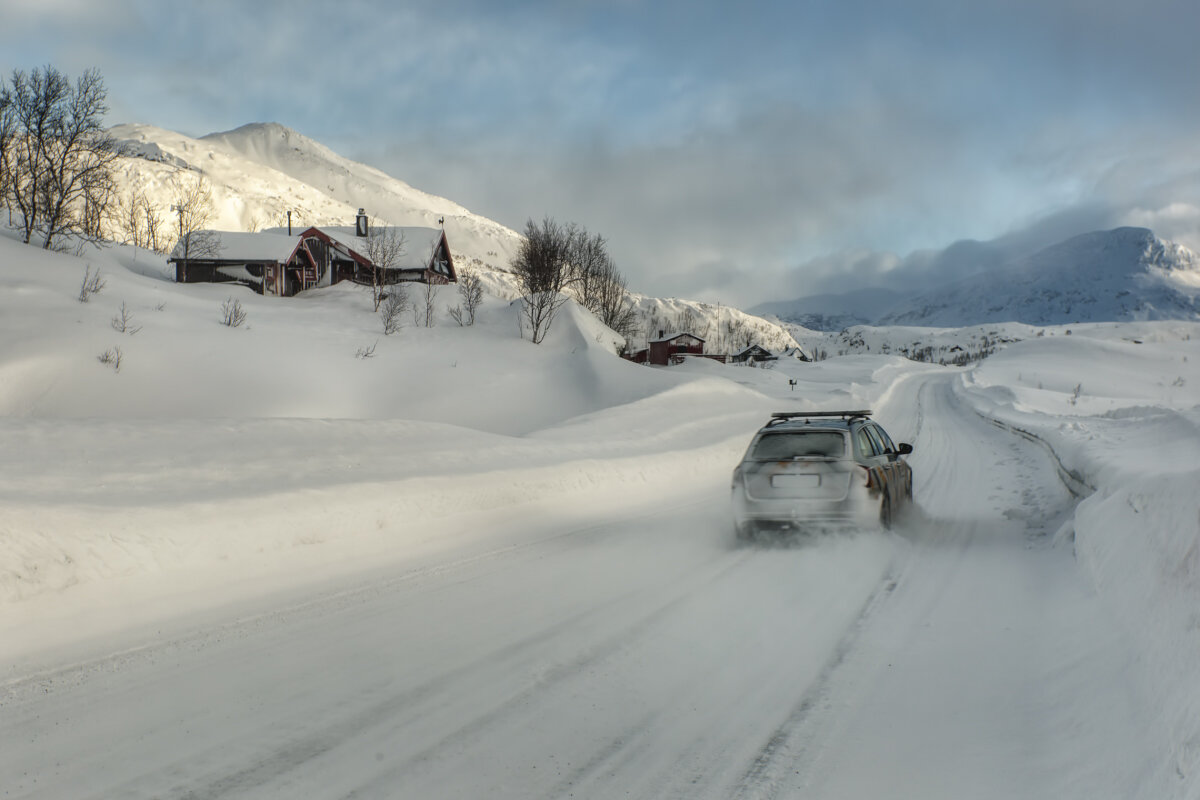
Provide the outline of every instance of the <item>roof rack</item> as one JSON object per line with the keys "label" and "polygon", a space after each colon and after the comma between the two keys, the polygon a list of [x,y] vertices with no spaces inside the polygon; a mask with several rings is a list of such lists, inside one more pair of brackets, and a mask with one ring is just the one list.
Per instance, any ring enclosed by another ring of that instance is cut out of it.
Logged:
{"label": "roof rack", "polygon": [[795,412],[773,412],[767,425],[772,425],[798,418],[804,419],[815,418],[840,418],[848,420],[872,416],[872,410],[844,410],[842,411],[817,411]]}

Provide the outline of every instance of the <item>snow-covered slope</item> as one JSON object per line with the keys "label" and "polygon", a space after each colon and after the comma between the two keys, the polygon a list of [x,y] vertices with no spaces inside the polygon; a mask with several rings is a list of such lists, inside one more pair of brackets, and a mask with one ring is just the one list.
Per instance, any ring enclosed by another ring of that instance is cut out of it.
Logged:
{"label": "snow-covered slope", "polygon": [[[1200,322],[1136,322],[1026,332],[1025,340],[973,369],[949,369],[880,354],[860,355],[753,370],[699,360],[671,369],[646,369],[611,356],[609,333],[571,303],[541,347],[518,338],[514,305],[488,297],[475,326],[414,326],[386,337],[361,290],[342,283],[284,301],[226,285],[173,283],[156,277],[146,250],[81,247],[82,258],[19,244],[0,230],[0,619],[0,777],[12,797],[262,796],[348,797],[568,797],[878,797],[903,785],[918,797],[1195,799],[1200,757],[1198,495]],[[871,407],[890,432],[913,443],[919,513],[895,535],[817,536],[794,548],[735,548],[728,521],[728,473],[769,411]],[[250,316],[237,329],[220,324],[221,304],[233,296]],[[1076,507],[1059,479],[1060,469],[1096,491]],[[105,287],[80,303],[80,280],[99,269]],[[656,301],[655,309],[711,313],[682,301]]]}
{"label": "snow-covered slope", "polygon": [[122,160],[119,175],[123,191],[144,190],[160,210],[171,206],[171,180],[182,171],[203,174],[211,184],[215,207],[211,227],[224,230],[253,230],[284,225],[291,210],[293,227],[352,224],[358,207],[369,215],[395,225],[437,226],[442,218],[455,256],[459,263],[502,273],[521,239],[517,233],[493,221],[474,214],[456,203],[418,190],[367,165],[347,160],[311,139],[280,125],[258,123],[196,139],[148,125],[127,124],[114,127],[112,133],[135,157]]}
{"label": "snow-covered slope", "polygon": [[635,295],[633,299],[640,333],[634,336],[631,345],[635,349],[647,346],[649,340],[664,334],[687,332],[704,339],[707,353],[734,353],[751,344],[757,344],[775,352],[800,346],[796,330],[731,307],[675,298],[666,299]]}
{"label": "snow-covered slope", "polygon": [[1012,321],[1035,325],[1162,319],[1200,319],[1200,259],[1185,247],[1157,239],[1149,229],[1129,227],[1080,235],[990,272],[974,275],[943,289],[917,297],[906,307],[883,316],[877,324],[950,327]]}
{"label": "snow-covered slope", "polygon": [[277,123],[251,123],[230,131],[214,133],[201,137],[199,141],[221,145],[234,155],[279,171],[309,185],[324,189],[330,196],[351,204],[395,198],[391,205],[398,214],[423,214],[428,222],[436,222],[436,215],[465,216],[471,214],[467,209],[446,199],[420,191],[370,166],[344,158],[318,142]]}
{"label": "snow-covered slope", "polygon": [[[113,127],[112,134],[125,145],[131,157],[121,160],[118,172],[121,196],[143,191],[169,227],[173,182],[181,175],[203,174],[211,185],[215,208],[210,228],[233,231],[262,230],[287,225],[289,210],[293,229],[313,225],[349,225],[360,207],[377,220],[391,224],[436,227],[443,221],[457,266],[475,268],[487,293],[508,301],[519,296],[508,266],[522,239],[519,233],[448,200],[422,191],[371,166],[345,158],[312,139],[276,123],[253,123],[230,131],[210,134],[196,139],[148,125],[129,124]],[[797,345],[786,328],[736,310],[684,300],[635,296],[641,329],[632,343],[640,347],[661,328],[687,330],[717,343],[753,337],[753,342],[775,350]]]}
{"label": "snow-covered slope", "polygon": [[200,139],[226,149],[232,155],[275,170],[320,191],[352,208],[365,208],[369,213],[396,225],[437,227],[444,218],[449,240],[457,250],[494,268],[507,264],[520,239],[515,232],[491,220],[472,213],[457,203],[419,190],[371,166],[347,159],[308,137],[276,123],[253,123],[227,132],[210,134]]}

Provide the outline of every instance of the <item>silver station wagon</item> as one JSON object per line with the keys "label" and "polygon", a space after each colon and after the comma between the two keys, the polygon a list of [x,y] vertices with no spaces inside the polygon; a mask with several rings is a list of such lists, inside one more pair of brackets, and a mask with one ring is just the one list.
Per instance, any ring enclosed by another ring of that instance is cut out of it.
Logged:
{"label": "silver station wagon", "polygon": [[773,414],[771,420],[757,432],[732,476],[732,509],[738,539],[755,539],[760,533],[835,529],[890,528],[899,513],[912,503],[912,471],[904,456],[912,452],[912,446],[903,442],[897,446],[866,409],[850,411],[784,412]]}

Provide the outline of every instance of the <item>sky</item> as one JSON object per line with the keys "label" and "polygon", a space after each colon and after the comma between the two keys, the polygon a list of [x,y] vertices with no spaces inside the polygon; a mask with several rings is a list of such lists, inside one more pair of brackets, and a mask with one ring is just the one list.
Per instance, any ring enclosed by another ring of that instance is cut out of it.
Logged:
{"label": "sky", "polygon": [[1200,47],[1200,4],[1190,0],[1050,0],[859,2],[848,0],[731,3],[624,0],[383,2],[75,0],[0,0],[0,75],[50,64],[72,76],[97,67],[109,88],[109,123],[142,122],[196,136],[253,122],[279,122],[353,158],[518,230],[547,215],[603,235],[633,290],[740,305],[871,286],[913,291],[950,278],[965,267],[942,252],[960,239],[999,240],[1015,254],[1094,229],[1134,224],[1200,249]]}

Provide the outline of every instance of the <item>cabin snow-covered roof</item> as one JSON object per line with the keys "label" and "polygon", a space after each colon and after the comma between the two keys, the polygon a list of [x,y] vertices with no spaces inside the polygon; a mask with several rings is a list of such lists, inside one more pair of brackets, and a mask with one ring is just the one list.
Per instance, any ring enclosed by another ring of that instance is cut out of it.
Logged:
{"label": "cabin snow-covered roof", "polygon": [[789,358],[795,358],[806,361],[810,360],[807,354],[799,347],[788,347],[780,353],[780,357]]}
{"label": "cabin snow-covered roof", "polygon": [[[371,233],[380,234],[392,233],[404,237],[404,250],[393,269],[426,269],[430,266],[444,235],[442,228],[398,226],[374,227]],[[367,238],[357,236],[354,226],[315,226],[317,230],[359,254],[365,256],[368,250]]]}
{"label": "cabin snow-covered roof", "polygon": [[[197,237],[212,237],[217,243],[215,249],[204,247],[204,255],[200,257],[192,256],[198,260],[215,260],[248,263],[276,262],[285,263],[290,260],[300,242],[299,237],[273,233],[253,233],[205,230],[193,234],[193,253]],[[182,258],[182,243],[178,243],[172,253],[172,258]]]}
{"label": "cabin snow-covered roof", "polygon": [[674,332],[648,341],[651,343],[660,342],[667,342],[685,336],[695,339],[701,342],[705,341],[703,338],[687,332]]}

